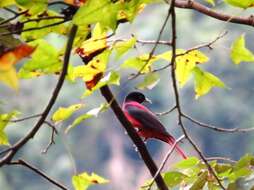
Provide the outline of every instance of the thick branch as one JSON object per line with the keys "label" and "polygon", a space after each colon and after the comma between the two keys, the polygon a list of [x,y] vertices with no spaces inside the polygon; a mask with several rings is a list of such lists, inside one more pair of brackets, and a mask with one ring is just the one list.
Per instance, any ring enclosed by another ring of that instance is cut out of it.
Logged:
{"label": "thick branch", "polygon": [[16,143],[12,146],[11,151],[0,160],[0,167],[7,163],[9,163],[18,150],[22,147],[32,138],[33,138],[45,121],[48,115],[56,100],[64,82],[68,67],[69,63],[69,60],[73,42],[78,28],[76,25],[73,25],[71,29],[70,34],[65,53],[63,67],[59,79],[55,88],[52,95],[51,99],[50,99],[48,104],[42,114],[40,118],[34,127],[30,130],[26,136],[21,139]]}
{"label": "thick branch", "polygon": [[224,14],[213,10],[197,2],[195,2],[192,0],[176,0],[175,2],[175,6],[179,8],[190,9],[196,10],[197,11],[201,13],[214,18],[218,20],[234,23],[246,25],[254,26],[254,16],[252,15],[248,17],[239,17],[231,15]]}
{"label": "thick branch", "polygon": [[[141,156],[150,172],[153,177],[155,176],[158,169],[156,165],[150,155],[144,143],[138,135],[135,130],[132,126],[131,124],[125,116],[121,108],[118,103],[115,99],[111,91],[108,86],[105,86],[101,88],[101,93],[110,105],[112,110],[127,132],[129,136],[137,148]],[[157,185],[160,190],[168,190],[168,189],[160,173],[159,172],[155,179]]]}

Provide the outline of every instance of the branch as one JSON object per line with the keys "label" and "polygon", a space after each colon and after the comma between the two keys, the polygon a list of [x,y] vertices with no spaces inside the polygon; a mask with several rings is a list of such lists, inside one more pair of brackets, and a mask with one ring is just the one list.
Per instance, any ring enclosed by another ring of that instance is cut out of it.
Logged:
{"label": "branch", "polygon": [[182,120],[182,114],[179,95],[177,84],[175,71],[176,63],[176,39],[177,35],[176,30],[176,20],[175,5],[175,1],[177,0],[172,0],[171,3],[170,9],[172,9],[172,20],[171,24],[172,32],[172,54],[171,63],[172,65],[171,70],[172,84],[175,97],[176,104],[176,108],[178,112],[178,125],[181,127],[182,131],[186,138],[196,151],[207,167],[208,171],[214,176],[220,187],[224,190],[226,190],[225,188],[218,177],[213,169],[210,165],[201,151],[195,143],[191,138],[186,130]]}
{"label": "branch", "polygon": [[139,73],[137,73],[128,79],[130,80],[134,79],[140,75],[141,73],[142,75],[142,72],[149,63],[152,58],[155,51],[158,45],[158,41],[159,42],[163,32],[165,28],[171,13],[171,12],[170,8],[167,13],[167,15],[161,28],[159,32],[159,34],[155,43],[154,46],[149,54],[149,56],[145,63],[138,72]]}
{"label": "branch", "polygon": [[[129,121],[124,114],[122,110],[108,86],[105,86],[100,89],[101,93],[110,105],[115,115],[121,123],[127,132],[129,136],[135,145],[150,172],[153,177],[155,176],[158,170],[157,166],[156,165],[150,155],[144,143],[136,132],[132,125]],[[168,189],[160,173],[158,173],[158,174],[155,178],[156,183],[159,189],[162,190],[168,190]]]}
{"label": "branch", "polygon": [[234,23],[239,24],[254,26],[254,16],[252,15],[251,15],[248,17],[239,17],[231,15],[224,14],[213,10],[199,3],[192,0],[176,0],[175,2],[175,6],[179,8],[190,9],[196,10],[197,11],[201,13],[214,18],[218,20]]}
{"label": "branch", "polygon": [[48,181],[61,189],[66,190],[68,190],[68,188],[64,186],[64,185],[60,183],[48,176],[43,172],[39,169],[35,167],[23,160],[19,159],[20,160],[10,162],[9,164],[12,165],[16,165],[23,166],[33,171]]}
{"label": "branch", "polygon": [[15,34],[19,34],[19,33],[31,31],[36,30],[40,30],[42,29],[51,27],[59,25],[69,21],[70,20],[72,19],[69,18],[61,21],[46,25],[38,27],[33,27],[29,28],[22,30],[24,29],[20,29],[9,32],[0,33],[0,36],[5,36]]}
{"label": "branch", "polygon": [[69,63],[69,60],[73,42],[78,28],[76,25],[73,25],[71,29],[64,57],[63,66],[62,71],[59,77],[57,84],[49,101],[48,104],[42,114],[40,118],[33,128],[29,131],[27,135],[14,144],[11,149],[0,161],[0,167],[1,167],[5,164],[9,163],[17,152],[21,148],[37,133],[42,125],[45,121],[49,113],[55,102],[62,87],[66,76]]}
{"label": "branch", "polygon": [[206,124],[196,120],[189,116],[183,113],[182,112],[182,116],[192,122],[201,127],[210,129],[214,130],[218,132],[231,133],[241,132],[244,133],[254,131],[254,128],[243,128],[245,129],[237,128],[227,129],[218,127],[211,125]]}

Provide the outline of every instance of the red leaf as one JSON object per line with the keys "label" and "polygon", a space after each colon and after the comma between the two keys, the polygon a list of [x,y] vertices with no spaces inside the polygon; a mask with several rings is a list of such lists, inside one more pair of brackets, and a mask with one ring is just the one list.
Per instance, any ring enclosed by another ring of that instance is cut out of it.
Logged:
{"label": "red leaf", "polygon": [[33,47],[29,45],[25,44],[22,44],[14,48],[7,50],[0,55],[0,70],[6,70],[10,69],[11,66],[15,64],[20,60],[25,57],[29,56],[34,51],[36,47]]}
{"label": "red leaf", "polygon": [[103,76],[103,73],[101,72],[97,74],[96,74],[92,80],[88,81],[85,82],[87,89],[91,90],[99,81]]}

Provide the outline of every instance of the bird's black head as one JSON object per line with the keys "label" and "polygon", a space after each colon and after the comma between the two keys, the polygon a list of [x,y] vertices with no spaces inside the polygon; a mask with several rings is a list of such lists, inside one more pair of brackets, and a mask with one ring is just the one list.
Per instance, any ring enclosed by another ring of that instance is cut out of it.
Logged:
{"label": "bird's black head", "polygon": [[151,99],[150,101],[149,99],[145,97],[145,95],[140,92],[135,92],[137,91],[133,92],[132,92],[127,95],[125,99],[125,102],[130,101],[134,101],[140,103],[147,102],[151,103]]}

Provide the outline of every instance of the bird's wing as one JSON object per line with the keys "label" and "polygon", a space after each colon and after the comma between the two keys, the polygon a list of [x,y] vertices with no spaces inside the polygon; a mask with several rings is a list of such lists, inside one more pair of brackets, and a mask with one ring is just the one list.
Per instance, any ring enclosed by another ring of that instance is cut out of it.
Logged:
{"label": "bird's wing", "polygon": [[127,106],[125,109],[131,117],[132,117],[136,120],[140,122],[145,129],[154,131],[160,133],[164,134],[168,134],[168,133],[165,128],[162,124],[157,118],[154,114],[150,113],[150,111],[143,110],[135,106]]}

